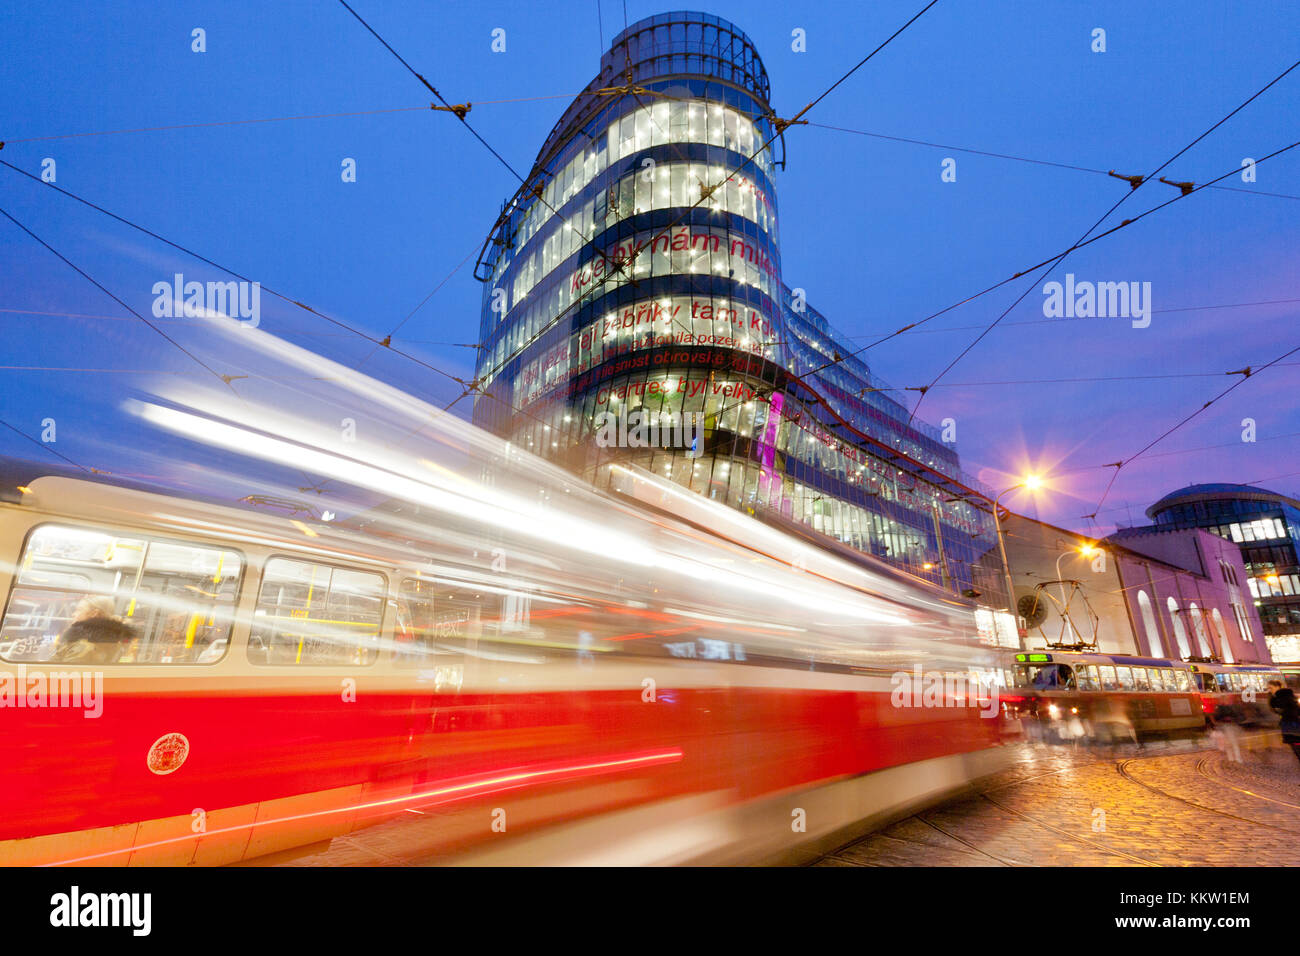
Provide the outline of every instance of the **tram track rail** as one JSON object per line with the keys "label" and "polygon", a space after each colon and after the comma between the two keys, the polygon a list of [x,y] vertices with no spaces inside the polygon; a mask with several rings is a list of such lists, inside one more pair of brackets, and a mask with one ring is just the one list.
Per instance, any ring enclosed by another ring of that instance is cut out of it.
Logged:
{"label": "tram track rail", "polygon": [[[1199,755],[1194,765],[1197,774],[1220,787],[1238,792],[1247,797],[1289,809],[1300,810],[1300,802],[1294,803],[1236,785],[1213,773],[1213,762],[1217,752],[1198,747],[1188,750],[1172,751],[1166,750],[1125,756],[1093,757],[1098,764],[1112,763],[1121,778],[1157,796],[1180,803],[1199,812],[1239,824],[1300,836],[1300,830],[1214,806],[1167,790],[1141,779],[1134,771],[1136,763],[1163,757]],[[1119,848],[1082,836],[1016,808],[997,796],[998,792],[1010,790],[1078,769],[1093,762],[1080,760],[1068,766],[1040,772],[1030,772],[1018,778],[997,783],[969,794],[967,798],[984,801],[1006,814],[1077,845],[1081,845],[1138,866],[1159,867],[1167,865]],[[932,817],[942,808],[936,807],[911,815],[898,823],[913,821],[939,833],[953,843],[949,850],[954,852],[959,846],[1000,866],[1023,867],[1036,864],[1011,858],[984,847],[978,841],[962,834],[962,826],[949,820],[937,821]],[[878,832],[865,839],[882,839],[894,843],[935,850],[935,845],[885,832]],[[842,847],[827,856],[845,862],[861,864],[843,853],[848,847]],[[956,801],[943,806],[952,807]]]}
{"label": "tram track rail", "polygon": [[1044,822],[992,798],[986,793],[980,793],[980,797],[1002,810],[1025,820],[1041,828],[1048,830],[1074,842],[1088,846],[1114,856],[1123,858],[1143,866],[1152,867],[1162,867],[1163,864],[1149,860],[1086,838],[1078,836],[1066,830]]}
{"label": "tram track rail", "polygon": [[[1080,761],[1069,766],[1034,774],[997,784],[991,787],[968,794],[967,799],[982,799],[1006,813],[1074,842],[1142,866],[1157,867],[1161,864],[1080,836],[1040,820],[990,797],[990,793],[1023,785],[1031,782],[1077,769],[1090,761]],[[936,810],[932,809],[903,818],[899,824],[913,820],[935,831],[966,848],[1003,866],[1012,867],[1033,867],[1034,863],[1014,859],[997,854],[964,837],[947,826],[942,825],[929,818]],[[915,840],[909,840],[883,832],[876,832],[866,839],[880,839],[933,850],[934,846]],[[826,856],[846,862],[863,865],[842,854],[845,846]]]}
{"label": "tram track rail", "polygon": [[[1300,830],[1265,821],[1243,816],[1210,806],[1170,792],[1141,780],[1128,771],[1129,765],[1138,760],[1147,759],[1160,755],[1133,756],[1116,762],[1117,772],[1125,779],[1151,792],[1209,814],[1239,822],[1300,836]],[[1254,798],[1300,810],[1300,805],[1279,800],[1236,786],[1209,772],[1206,768],[1213,756],[1210,752],[1197,761],[1195,769],[1199,775],[1224,788],[1233,790]]]}

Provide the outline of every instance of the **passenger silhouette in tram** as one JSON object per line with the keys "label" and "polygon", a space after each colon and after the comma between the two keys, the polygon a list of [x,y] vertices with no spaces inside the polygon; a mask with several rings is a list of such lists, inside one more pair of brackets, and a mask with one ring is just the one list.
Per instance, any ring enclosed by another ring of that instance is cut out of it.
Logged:
{"label": "passenger silhouette in tram", "polygon": [[59,636],[51,661],[78,662],[92,664],[110,664],[118,661],[127,643],[135,637],[135,630],[115,616],[113,598],[106,596],[87,596],[78,603],[74,611],[72,624]]}
{"label": "passenger silhouette in tram", "polygon": [[1066,665],[1050,665],[1040,668],[1033,680],[1033,686],[1038,690],[1061,689],[1073,689],[1075,685],[1073,673]]}

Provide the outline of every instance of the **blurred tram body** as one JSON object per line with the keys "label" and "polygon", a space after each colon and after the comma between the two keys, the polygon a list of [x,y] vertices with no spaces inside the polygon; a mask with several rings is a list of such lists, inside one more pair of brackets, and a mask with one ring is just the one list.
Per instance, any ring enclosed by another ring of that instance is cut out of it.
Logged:
{"label": "blurred tram body", "polygon": [[[867,558],[852,563],[661,480],[628,469],[620,496],[599,493],[532,459],[487,486],[430,464],[422,499],[371,512],[351,527],[202,502],[92,480],[40,476],[0,505],[0,591],[7,597],[0,639],[0,767],[0,864],[226,864],[299,848],[319,850],[332,838],[399,817],[412,821],[428,860],[542,863],[776,862],[800,860],[874,821],[949,794],[1004,763],[997,720],[984,719],[975,699],[946,698],[936,707],[891,707],[891,673],[994,667],[991,649],[977,645],[971,606]],[[88,658],[51,660],[84,599],[98,595],[131,631],[125,643],[90,645]],[[82,706],[66,699],[72,674],[84,675]],[[96,672],[104,676],[98,706],[87,698]]]}

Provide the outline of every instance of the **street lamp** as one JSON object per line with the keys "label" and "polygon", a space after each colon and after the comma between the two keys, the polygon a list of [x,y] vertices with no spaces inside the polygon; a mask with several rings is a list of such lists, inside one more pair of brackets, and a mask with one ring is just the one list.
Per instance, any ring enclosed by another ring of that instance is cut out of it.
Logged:
{"label": "street lamp", "polygon": [[994,502],[993,513],[1001,558],[1003,562],[1007,588],[1008,609],[1013,619],[1016,623],[1019,644],[1019,623],[1014,592],[1014,585],[1005,548],[1004,535],[999,516],[998,509],[1001,498],[1005,495],[1020,488],[1025,488],[1032,491],[1037,489],[1043,485],[1043,479],[1035,474],[1029,474],[1019,482],[1004,490],[995,497]]}

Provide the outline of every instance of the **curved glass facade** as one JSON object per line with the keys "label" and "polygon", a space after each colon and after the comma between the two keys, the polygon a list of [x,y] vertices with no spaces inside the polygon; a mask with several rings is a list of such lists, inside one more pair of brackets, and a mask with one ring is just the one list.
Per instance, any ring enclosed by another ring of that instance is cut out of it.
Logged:
{"label": "curved glass facade", "polygon": [[1300,500],[1249,485],[1207,484],[1190,486],[1167,495],[1146,511],[1158,528],[1204,528],[1240,545],[1247,575],[1246,583],[1257,607],[1272,658],[1279,662],[1300,662],[1300,530]]}
{"label": "curved glass facade", "polygon": [[852,352],[850,342],[782,281],[778,204],[773,179],[783,148],[768,101],[769,81],[756,49],[740,29],[706,13],[671,13],[638,22],[619,35],[602,58],[599,74],[565,112],[543,146],[524,186],[503,206],[475,270],[484,284],[475,422],[600,484],[608,482],[611,463],[634,463],[738,508],[798,522],[955,591],[979,591],[982,603],[1003,607],[1002,582],[986,492],[961,472],[956,450],[935,427],[908,421],[908,411]]}

